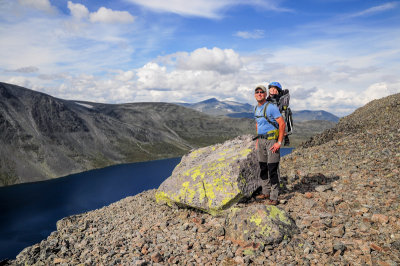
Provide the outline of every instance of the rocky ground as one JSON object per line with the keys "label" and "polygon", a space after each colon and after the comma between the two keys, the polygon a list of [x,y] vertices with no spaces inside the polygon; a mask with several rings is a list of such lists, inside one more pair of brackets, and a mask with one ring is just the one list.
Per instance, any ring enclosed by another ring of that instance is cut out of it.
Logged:
{"label": "rocky ground", "polygon": [[[173,208],[155,203],[153,190],[129,197],[101,209],[63,219],[57,223],[57,230],[45,240],[22,251],[10,265],[27,264],[47,265],[51,264],[68,265],[164,265],[168,264],[191,265],[348,265],[400,265],[400,202],[398,193],[400,185],[400,93],[369,104],[339,122],[335,130],[325,132],[284,158],[281,164],[282,188],[279,207],[288,212],[300,229],[298,234],[275,247],[240,243],[226,237],[224,217],[215,217],[194,210]],[[265,204],[251,200],[247,204]],[[381,109],[386,115],[381,117]],[[378,119],[373,120],[375,112]]]}

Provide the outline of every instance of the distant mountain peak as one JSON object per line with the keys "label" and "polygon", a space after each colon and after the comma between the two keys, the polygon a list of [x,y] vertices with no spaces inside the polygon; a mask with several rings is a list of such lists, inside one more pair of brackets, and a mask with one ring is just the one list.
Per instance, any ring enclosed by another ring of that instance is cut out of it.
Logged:
{"label": "distant mountain peak", "polygon": [[208,103],[206,104],[220,102],[218,99],[214,98],[209,98],[209,99],[199,102],[202,103]]}
{"label": "distant mountain peak", "polygon": [[231,101],[220,101],[214,97],[203,101],[195,103],[179,103],[179,105],[185,106],[207,114],[217,116],[222,115],[226,115],[232,113],[250,112],[252,109],[252,105]]}

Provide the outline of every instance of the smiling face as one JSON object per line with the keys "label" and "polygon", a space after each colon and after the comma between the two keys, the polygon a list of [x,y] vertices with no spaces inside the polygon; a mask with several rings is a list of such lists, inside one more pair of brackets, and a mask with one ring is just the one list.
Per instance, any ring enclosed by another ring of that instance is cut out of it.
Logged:
{"label": "smiling face", "polygon": [[266,92],[265,92],[261,89],[257,89],[255,92],[255,98],[257,101],[257,102],[261,104],[266,101]]}
{"label": "smiling face", "polygon": [[269,88],[269,94],[272,95],[278,95],[279,92],[278,91],[276,87],[272,86],[270,87]]}

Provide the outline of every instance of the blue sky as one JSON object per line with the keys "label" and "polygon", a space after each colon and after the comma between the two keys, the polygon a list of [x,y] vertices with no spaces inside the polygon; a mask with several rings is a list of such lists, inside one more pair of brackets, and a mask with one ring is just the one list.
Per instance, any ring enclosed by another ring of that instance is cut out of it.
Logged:
{"label": "blue sky", "polygon": [[340,116],[348,114],[371,100],[400,92],[400,1],[359,0],[304,0],[294,1],[272,0],[200,0],[196,1],[176,0],[115,0],[111,1],[77,0],[0,0],[0,81],[19,85],[61,98],[111,103],[141,102],[145,101],[186,102],[196,102],[213,97],[255,104],[253,91],[256,85],[278,81],[291,92],[291,105],[294,110],[325,110]]}

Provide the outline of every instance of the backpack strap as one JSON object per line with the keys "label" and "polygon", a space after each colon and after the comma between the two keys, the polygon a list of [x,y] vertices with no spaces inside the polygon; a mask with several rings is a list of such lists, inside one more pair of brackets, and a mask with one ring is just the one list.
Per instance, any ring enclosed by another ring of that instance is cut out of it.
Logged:
{"label": "backpack strap", "polygon": [[[269,122],[267,123],[269,123],[277,129],[278,129],[279,126],[276,125],[276,123],[272,122],[268,117],[266,113],[268,106],[271,102],[267,102],[267,103],[264,108],[263,111],[263,117]],[[255,108],[255,112],[256,114],[257,107],[256,105]],[[257,118],[262,117],[262,116],[254,116]]]}
{"label": "backpack strap", "polygon": [[268,117],[266,113],[268,106],[270,103],[269,101],[265,107],[264,106],[263,114],[267,121],[273,126],[274,126],[277,130],[279,126],[276,125],[276,123],[272,122]]}

